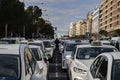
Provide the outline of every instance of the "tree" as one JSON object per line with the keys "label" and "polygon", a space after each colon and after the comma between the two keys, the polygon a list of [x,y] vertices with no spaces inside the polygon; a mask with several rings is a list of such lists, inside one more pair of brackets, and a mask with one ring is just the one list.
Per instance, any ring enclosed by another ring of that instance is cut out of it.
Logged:
{"label": "tree", "polygon": [[[9,34],[16,29],[16,32],[13,33],[17,33],[18,30],[19,32],[20,28],[18,28],[18,26],[21,27],[24,21],[23,22],[24,16],[24,3],[22,3],[18,0],[0,0],[0,28],[2,29],[0,29],[3,33],[5,26],[5,24],[9,25],[8,26],[8,32]],[[1,27],[3,27],[4,25],[4,28]]]}
{"label": "tree", "polygon": [[100,29],[99,34],[106,36],[108,35],[108,32],[105,30],[101,30]]}
{"label": "tree", "polygon": [[21,24],[23,22],[24,12],[24,4],[17,0],[0,0],[1,5],[0,6],[0,22],[4,24]]}

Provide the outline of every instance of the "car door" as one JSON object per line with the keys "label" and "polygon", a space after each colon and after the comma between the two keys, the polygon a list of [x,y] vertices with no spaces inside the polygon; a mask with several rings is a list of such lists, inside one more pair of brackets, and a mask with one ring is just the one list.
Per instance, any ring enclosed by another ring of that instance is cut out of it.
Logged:
{"label": "car door", "polygon": [[108,58],[104,56],[105,57],[99,56],[101,57],[98,57],[92,65],[90,70],[91,72],[91,78],[93,78],[89,80],[97,79],[95,78],[102,80],[107,80],[108,64]]}
{"label": "car door", "polygon": [[104,56],[100,66],[99,67],[96,73],[95,77],[100,79],[101,80],[107,80],[107,76],[108,68],[108,58]]}
{"label": "car door", "polygon": [[102,57],[100,55],[92,64],[90,68],[90,70],[88,74],[88,80],[92,80],[97,77],[95,77],[95,76],[100,64],[101,64],[102,60]]}

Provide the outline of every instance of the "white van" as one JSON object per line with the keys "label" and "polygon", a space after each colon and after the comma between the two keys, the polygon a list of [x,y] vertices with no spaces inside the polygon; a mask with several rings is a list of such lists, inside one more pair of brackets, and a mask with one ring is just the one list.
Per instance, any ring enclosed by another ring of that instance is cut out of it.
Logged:
{"label": "white van", "polygon": [[118,43],[118,50],[120,50],[120,37],[113,37],[111,40],[111,44],[117,48],[117,41]]}

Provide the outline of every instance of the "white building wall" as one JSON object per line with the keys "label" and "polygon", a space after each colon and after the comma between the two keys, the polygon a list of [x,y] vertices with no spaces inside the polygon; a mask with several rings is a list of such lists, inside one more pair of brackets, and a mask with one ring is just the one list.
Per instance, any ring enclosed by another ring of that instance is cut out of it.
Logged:
{"label": "white building wall", "polygon": [[100,29],[100,20],[99,22],[100,18],[99,20],[100,13],[100,9],[98,7],[97,10],[96,8],[94,12],[93,10],[92,19],[92,33],[98,33]]}

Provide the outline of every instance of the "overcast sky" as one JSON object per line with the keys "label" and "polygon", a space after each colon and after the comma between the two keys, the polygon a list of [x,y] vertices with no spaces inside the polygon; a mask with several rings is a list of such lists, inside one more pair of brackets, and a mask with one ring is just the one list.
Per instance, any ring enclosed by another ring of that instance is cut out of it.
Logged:
{"label": "overcast sky", "polygon": [[[49,19],[51,22],[53,27],[57,27],[57,34],[62,35],[66,34],[68,33],[68,29],[71,21],[72,22],[73,22],[78,20],[82,18],[82,19],[86,18],[86,14],[89,12],[93,11],[95,8],[99,7],[101,0],[20,0],[25,2],[25,6],[27,7],[31,5],[31,6],[35,6],[35,5],[40,7],[43,11],[41,12],[43,12],[43,16],[41,16],[45,19]],[[45,4],[40,4],[43,3]]]}

